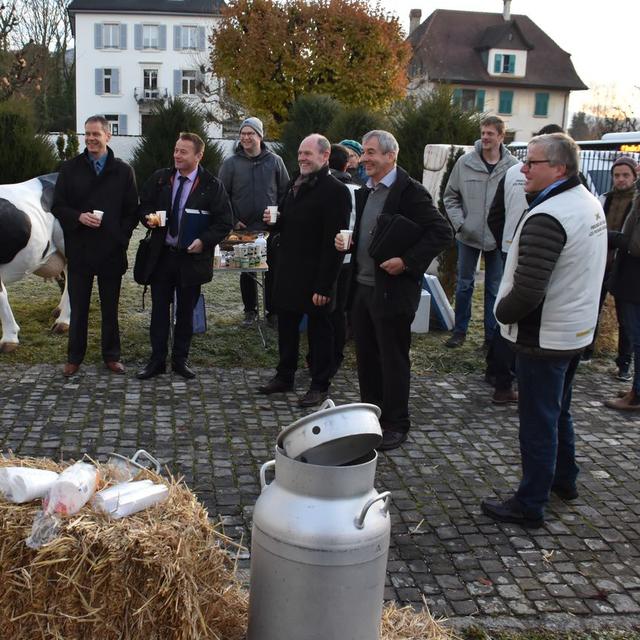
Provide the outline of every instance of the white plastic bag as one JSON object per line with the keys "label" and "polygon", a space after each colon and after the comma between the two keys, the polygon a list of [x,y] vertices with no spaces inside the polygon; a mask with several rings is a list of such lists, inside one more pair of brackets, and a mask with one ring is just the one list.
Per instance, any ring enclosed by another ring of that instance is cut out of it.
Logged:
{"label": "white plastic bag", "polygon": [[44,497],[51,486],[55,482],[58,477],[58,473],[46,470],[23,467],[0,467],[0,491],[8,501],[20,504]]}
{"label": "white plastic bag", "polygon": [[65,469],[51,486],[43,504],[45,514],[71,515],[77,513],[84,504],[92,497],[95,492],[98,476],[98,472],[95,466],[82,462],[76,462],[75,464]]}
{"label": "white plastic bag", "polygon": [[143,480],[133,482],[121,482],[99,492],[92,498],[92,504],[96,510],[109,514],[115,512],[124,496],[134,493],[144,487],[154,486],[152,480]]}
{"label": "white plastic bag", "polygon": [[157,485],[153,484],[152,486],[144,487],[125,495],[120,498],[118,506],[111,516],[116,519],[131,515],[159,503],[163,502],[167,499],[169,491],[167,486],[162,484]]}

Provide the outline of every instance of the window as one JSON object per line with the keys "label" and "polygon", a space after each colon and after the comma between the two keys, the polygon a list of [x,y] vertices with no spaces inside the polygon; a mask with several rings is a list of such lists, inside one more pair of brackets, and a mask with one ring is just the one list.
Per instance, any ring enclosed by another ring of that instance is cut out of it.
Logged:
{"label": "window", "polygon": [[181,30],[182,35],[181,49],[190,49],[194,50],[198,49],[198,28],[195,26],[183,26]]}
{"label": "window", "polygon": [[95,70],[95,91],[96,95],[118,95],[120,91],[119,82],[119,69],[115,68],[99,68]]}
{"label": "window", "polygon": [[159,49],[159,34],[160,30],[158,25],[143,25],[143,49]]}
{"label": "window", "polygon": [[512,114],[513,102],[513,91],[499,91],[499,103],[498,112],[501,114]]}
{"label": "window", "polygon": [[113,70],[109,68],[105,68],[103,71],[103,94],[111,94],[113,85],[112,81],[113,77]]}
{"label": "window", "polygon": [[480,112],[484,111],[485,90],[481,89],[464,89],[456,88],[453,93],[453,103],[460,106],[463,111],[476,111]]}
{"label": "window", "polygon": [[104,118],[108,121],[111,134],[114,135],[119,135],[119,116],[116,114],[105,114]]}
{"label": "window", "polygon": [[143,69],[143,80],[144,98],[159,98],[158,81],[158,69]]}
{"label": "window", "polygon": [[120,48],[120,24],[107,24],[109,23],[103,25],[103,48],[112,48],[116,49]]}
{"label": "window", "polygon": [[515,74],[515,60],[516,56],[512,54],[496,54],[494,62],[494,73]]}
{"label": "window", "polygon": [[189,95],[195,95],[196,91],[196,70],[182,70],[182,82],[181,93]]}
{"label": "window", "polygon": [[548,116],[549,93],[535,93],[535,101],[534,116],[541,116],[545,117]]}

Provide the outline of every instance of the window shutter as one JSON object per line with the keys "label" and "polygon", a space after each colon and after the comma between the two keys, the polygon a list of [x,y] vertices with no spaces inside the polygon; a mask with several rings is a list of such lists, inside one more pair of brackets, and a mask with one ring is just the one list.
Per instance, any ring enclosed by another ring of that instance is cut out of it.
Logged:
{"label": "window shutter", "polygon": [[102,23],[94,24],[94,48],[99,49],[103,49],[103,27]]}
{"label": "window shutter", "polygon": [[485,94],[485,89],[481,89],[476,91],[476,96],[475,105],[476,111],[480,112],[484,112]]}
{"label": "window shutter", "polygon": [[178,96],[182,94],[182,70],[174,70],[174,96]]}
{"label": "window shutter", "polygon": [[103,95],[104,91],[103,92],[104,87],[103,80],[103,69],[95,68],[95,91],[96,95]]}
{"label": "window shutter", "polygon": [[173,29],[174,41],[174,50],[182,50],[181,31],[181,26],[177,25],[174,25]]}
{"label": "window shutter", "polygon": [[111,88],[111,93],[116,95],[120,93],[120,77],[119,79],[120,73],[118,69],[113,68],[111,72],[112,73]]}
{"label": "window shutter", "polygon": [[206,32],[205,27],[201,26],[203,27],[198,27],[198,35],[197,33],[198,41],[198,50],[203,51],[206,49]]}
{"label": "window shutter", "polygon": [[535,93],[535,108],[534,115],[539,116],[548,116],[548,111],[549,93]]}
{"label": "window shutter", "polygon": [[457,88],[453,90],[452,99],[453,103],[458,106],[461,106],[462,96],[462,90],[461,88]]}
{"label": "window shutter", "polygon": [[118,124],[119,126],[119,135],[127,135],[127,114],[119,114]]}
{"label": "window shutter", "polygon": [[143,24],[134,24],[134,48],[137,50],[143,50]]}
{"label": "window shutter", "polygon": [[494,66],[494,73],[501,73],[502,71],[502,54],[497,54],[495,55]]}
{"label": "window shutter", "polygon": [[125,24],[121,24],[120,27],[120,37],[119,48],[125,50],[127,49],[127,25]]}
{"label": "window shutter", "polygon": [[512,114],[513,91],[501,91],[499,101],[499,113],[506,114]]}
{"label": "window shutter", "polygon": [[160,25],[159,30],[159,49],[162,50],[166,50],[167,45],[166,42],[167,40],[166,25]]}
{"label": "window shutter", "polygon": [[508,65],[507,72],[510,73],[515,73],[515,55],[511,55],[509,56],[508,57]]}

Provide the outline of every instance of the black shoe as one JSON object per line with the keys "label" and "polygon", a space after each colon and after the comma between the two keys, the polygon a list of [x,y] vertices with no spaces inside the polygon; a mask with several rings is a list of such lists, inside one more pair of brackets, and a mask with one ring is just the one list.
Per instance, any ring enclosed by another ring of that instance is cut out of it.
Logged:
{"label": "black shoe", "polygon": [[616,379],[623,381],[631,381],[633,377],[630,371],[630,365],[626,365],[620,366],[616,374]]}
{"label": "black shoe", "polygon": [[282,380],[277,377],[274,377],[268,382],[264,385],[258,387],[257,391],[261,394],[266,395],[270,395],[276,393],[283,393],[288,392],[293,390],[293,383],[289,383]]}
{"label": "black shoe", "polygon": [[250,327],[256,322],[257,318],[257,313],[254,311],[245,311],[244,316],[242,323],[242,327]]}
{"label": "black shoe", "polygon": [[553,485],[551,491],[563,500],[570,501],[577,499],[579,494],[575,486],[571,486]]}
{"label": "black shoe", "polygon": [[172,364],[172,371],[177,374],[186,379],[193,379],[196,377],[196,373],[190,367],[186,361],[173,361]]}
{"label": "black shoe", "polygon": [[535,517],[526,516],[516,499],[513,497],[505,501],[501,502],[497,500],[483,500],[481,503],[481,509],[484,514],[497,521],[517,524],[525,528],[540,528],[544,522],[543,516]]}
{"label": "black shoe", "polygon": [[160,362],[151,360],[153,361],[148,362],[146,366],[136,374],[136,377],[141,380],[149,379],[158,375],[166,373],[166,366],[164,362]]}
{"label": "black shoe", "polygon": [[407,432],[401,432],[388,430],[384,429],[383,432],[383,439],[379,446],[375,448],[379,451],[386,451],[395,449],[399,447],[407,440],[408,434]]}
{"label": "black shoe", "polygon": [[313,389],[309,389],[304,396],[298,399],[298,405],[301,407],[312,407],[317,405],[323,402],[327,397],[327,392]]}
{"label": "black shoe", "polygon": [[445,346],[449,348],[455,348],[459,347],[464,344],[466,339],[466,335],[462,333],[453,333],[451,337],[445,342]]}

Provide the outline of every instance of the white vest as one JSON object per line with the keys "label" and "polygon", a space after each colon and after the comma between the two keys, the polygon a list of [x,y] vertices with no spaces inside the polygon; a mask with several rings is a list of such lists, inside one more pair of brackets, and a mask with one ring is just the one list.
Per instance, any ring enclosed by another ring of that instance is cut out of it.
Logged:
{"label": "white vest", "polygon": [[518,224],[528,206],[524,190],[525,178],[521,171],[522,161],[508,169],[505,175],[504,190],[505,221],[502,240],[502,252],[507,253],[512,243],[512,240]]}
{"label": "white vest", "polygon": [[[596,198],[582,186],[578,185],[544,201],[526,214],[516,231],[507,259],[503,277],[496,301],[496,306],[513,288],[514,273],[518,263],[520,235],[525,222],[535,215],[542,214],[553,216],[564,228],[567,239],[551,275],[546,295],[543,300],[539,328],[539,346],[544,349],[559,350],[573,350],[587,346],[592,342],[597,319],[599,298],[606,260],[607,246],[606,221],[602,207]],[[501,334],[509,341],[518,343],[518,324],[506,325],[500,323]]]}

